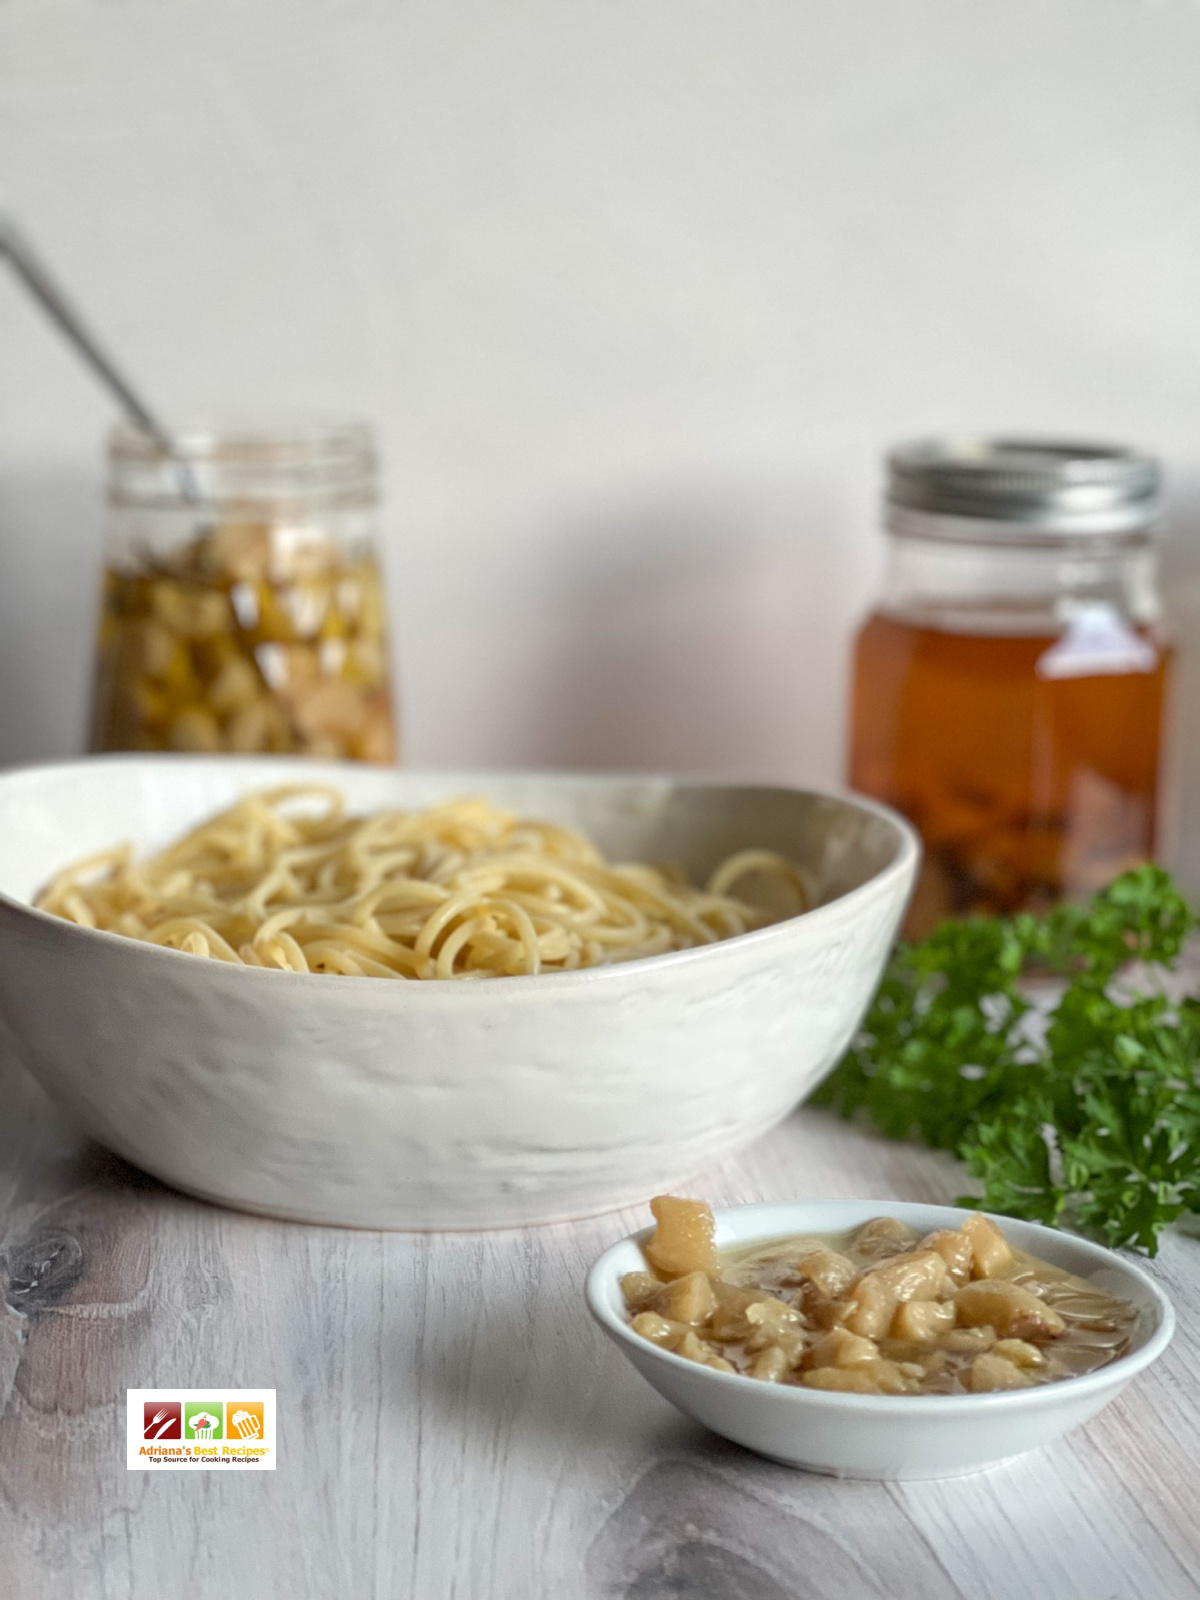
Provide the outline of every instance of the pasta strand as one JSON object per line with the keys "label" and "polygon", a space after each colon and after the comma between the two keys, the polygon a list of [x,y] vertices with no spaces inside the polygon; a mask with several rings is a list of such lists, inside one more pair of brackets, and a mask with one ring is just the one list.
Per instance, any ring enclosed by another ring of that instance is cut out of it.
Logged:
{"label": "pasta strand", "polygon": [[60,872],[35,902],[41,909],[77,923],[206,959],[275,970],[409,980],[528,975],[606,965],[717,942],[795,915],[810,906],[805,882],[795,864],[770,850],[742,850],[719,865],[702,889],[675,870],[608,862],[591,840],[560,826],[518,817],[479,797],[459,798],[412,813],[386,809],[365,817],[350,816],[337,789],[291,784],[249,796],[148,860],[136,861],[128,844],[90,857]]}

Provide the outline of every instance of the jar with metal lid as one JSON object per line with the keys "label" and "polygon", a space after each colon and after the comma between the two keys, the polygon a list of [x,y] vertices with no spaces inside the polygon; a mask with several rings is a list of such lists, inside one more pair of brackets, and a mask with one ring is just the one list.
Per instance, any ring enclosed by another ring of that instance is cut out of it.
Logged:
{"label": "jar with metal lid", "polygon": [[1155,460],[1125,449],[1058,441],[950,438],[908,445],[890,455],[887,497],[888,563],[884,597],[859,632],[855,651],[850,764],[851,785],[902,810],[921,832],[927,854],[906,931],[917,937],[945,916],[1036,909],[1095,891],[1126,867],[1152,857],[1155,839],[1161,729],[1171,654],[1161,621],[1153,531],[1159,510],[1160,472]]}
{"label": "jar with metal lid", "polygon": [[101,610],[90,741],[92,749],[291,753],[387,763],[396,758],[383,591],[377,544],[377,458],[370,429],[356,424],[269,430],[245,429],[182,435],[169,455],[148,435],[121,426],[110,440],[109,542]]}

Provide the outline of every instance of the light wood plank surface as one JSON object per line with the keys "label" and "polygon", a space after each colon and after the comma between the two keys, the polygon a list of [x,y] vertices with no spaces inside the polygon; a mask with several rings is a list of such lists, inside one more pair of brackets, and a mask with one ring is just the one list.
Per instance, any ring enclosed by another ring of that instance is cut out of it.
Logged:
{"label": "light wood plank surface", "polygon": [[[582,1597],[587,1600],[1122,1600],[1189,1600],[1200,1593],[1200,1402],[1200,1240],[1172,1234],[1152,1268],[1175,1298],[1181,1329],[1168,1356],[1099,1418],[1053,1449],[969,1478],[904,1486],[838,1482],[772,1465],[702,1432],[655,1395],[589,1323],[580,1296],[585,1269],[604,1246],[646,1219],[632,1212],[538,1230],[434,1236],[341,1231],[274,1223],[213,1208],[166,1190],[78,1136],[18,1068],[0,1069],[0,1591],[14,1600],[154,1600],[238,1595],[286,1600]],[[724,1204],[804,1195],[952,1200],[963,1183],[950,1159],[877,1139],[807,1110],[693,1190]],[[126,1387],[276,1386],[281,1466],[273,1475],[127,1473],[123,1453]]]}

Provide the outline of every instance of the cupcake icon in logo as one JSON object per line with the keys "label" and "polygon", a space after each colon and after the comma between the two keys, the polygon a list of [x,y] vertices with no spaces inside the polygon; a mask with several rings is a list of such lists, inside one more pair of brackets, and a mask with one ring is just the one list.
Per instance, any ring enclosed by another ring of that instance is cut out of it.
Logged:
{"label": "cupcake icon in logo", "polygon": [[185,1438],[203,1442],[223,1438],[224,1402],[202,1400],[185,1403]]}

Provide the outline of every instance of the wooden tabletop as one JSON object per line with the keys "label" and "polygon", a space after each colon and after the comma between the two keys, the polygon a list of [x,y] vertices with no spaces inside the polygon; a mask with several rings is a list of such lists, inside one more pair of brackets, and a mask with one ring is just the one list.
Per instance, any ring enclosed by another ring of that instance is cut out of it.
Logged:
{"label": "wooden tabletop", "polygon": [[[707,1434],[664,1403],[590,1324],[580,1297],[585,1269],[605,1245],[648,1219],[632,1212],[544,1229],[436,1236],[356,1232],[261,1221],[194,1201],[162,1187],[80,1137],[18,1068],[0,1070],[0,1593],[18,1600],[174,1600],[179,1597],[381,1600],[668,1600],[1191,1600],[1200,1593],[1200,1240],[1172,1234],[1152,1267],[1180,1311],[1180,1330],[1168,1355],[1096,1420],[1052,1449],[971,1477],[901,1486],[835,1481],[778,1467]],[[692,1186],[718,1203],[819,1196],[950,1201],[964,1186],[953,1161],[801,1111],[746,1155]],[[126,1387],[276,1387],[280,1458],[275,1474],[127,1472],[123,1461]]]}

